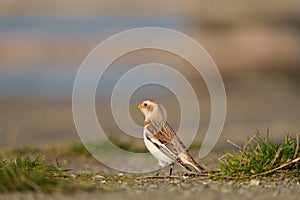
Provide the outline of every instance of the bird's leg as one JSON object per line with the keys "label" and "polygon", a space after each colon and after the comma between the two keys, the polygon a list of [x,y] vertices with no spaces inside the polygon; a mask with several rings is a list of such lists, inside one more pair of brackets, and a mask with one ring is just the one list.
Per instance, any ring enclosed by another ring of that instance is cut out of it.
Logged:
{"label": "bird's leg", "polygon": [[159,160],[158,164],[159,168],[157,171],[156,175],[154,176],[159,176],[160,172],[164,165],[163,165],[162,161]]}
{"label": "bird's leg", "polygon": [[172,174],[173,168],[174,167],[174,163],[171,163],[170,166],[169,176],[173,175]]}
{"label": "bird's leg", "polygon": [[161,169],[158,169],[158,170],[155,176],[159,176]]}

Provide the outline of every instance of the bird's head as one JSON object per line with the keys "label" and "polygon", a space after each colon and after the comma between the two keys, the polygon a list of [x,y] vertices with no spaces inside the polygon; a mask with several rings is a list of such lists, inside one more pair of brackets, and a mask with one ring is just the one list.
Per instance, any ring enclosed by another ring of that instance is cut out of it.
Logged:
{"label": "bird's head", "polygon": [[160,106],[156,101],[152,100],[145,100],[139,104],[138,103],[138,107],[140,110],[144,115],[146,120],[152,119],[163,120],[163,114]]}

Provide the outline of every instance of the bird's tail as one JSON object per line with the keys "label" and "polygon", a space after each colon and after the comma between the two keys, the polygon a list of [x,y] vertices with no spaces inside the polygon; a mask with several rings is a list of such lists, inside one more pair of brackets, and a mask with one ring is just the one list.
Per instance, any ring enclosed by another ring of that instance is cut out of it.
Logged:
{"label": "bird's tail", "polygon": [[199,164],[195,163],[195,165],[192,165],[194,169],[195,169],[201,174],[205,172],[205,169],[201,166]]}
{"label": "bird's tail", "polygon": [[[194,170],[198,172],[199,174],[203,174],[205,171],[205,169],[201,166],[190,156],[188,152],[187,152],[184,154],[179,155],[179,156],[177,160],[177,161],[179,164],[180,165],[187,170],[191,172],[195,171]],[[191,168],[191,167],[194,169],[193,171]]]}

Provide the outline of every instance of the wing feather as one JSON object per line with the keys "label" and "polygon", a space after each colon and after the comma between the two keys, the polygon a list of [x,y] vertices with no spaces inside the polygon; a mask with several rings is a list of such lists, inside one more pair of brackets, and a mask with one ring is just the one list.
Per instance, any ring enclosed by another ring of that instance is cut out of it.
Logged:
{"label": "wing feather", "polygon": [[201,172],[204,170],[201,166],[199,166],[188,152],[185,146],[178,136],[177,136],[175,132],[167,122],[161,122],[153,121],[145,128],[147,128],[147,132],[146,137],[154,144],[167,156],[172,160],[175,162],[176,160],[179,165],[183,167],[189,171],[193,171],[187,166],[188,164],[198,171]]}

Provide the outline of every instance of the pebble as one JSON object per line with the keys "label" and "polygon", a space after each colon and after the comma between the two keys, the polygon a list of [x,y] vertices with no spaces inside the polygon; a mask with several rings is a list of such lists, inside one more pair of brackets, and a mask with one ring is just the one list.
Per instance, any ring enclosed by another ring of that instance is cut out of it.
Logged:
{"label": "pebble", "polygon": [[100,175],[96,175],[92,178],[95,179],[104,179],[105,177]]}
{"label": "pebble", "polygon": [[257,179],[251,179],[250,184],[252,186],[259,186],[261,183],[261,181]]}
{"label": "pebble", "polygon": [[126,181],[125,183],[124,181],[121,185],[121,188],[125,188],[127,185]]}

